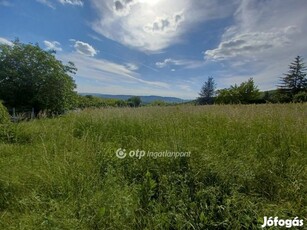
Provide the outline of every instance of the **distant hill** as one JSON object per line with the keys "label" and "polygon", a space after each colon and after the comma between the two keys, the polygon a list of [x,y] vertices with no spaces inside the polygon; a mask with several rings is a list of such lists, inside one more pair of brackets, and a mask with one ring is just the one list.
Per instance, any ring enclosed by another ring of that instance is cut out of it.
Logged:
{"label": "distant hill", "polygon": [[[146,104],[159,100],[168,103],[182,103],[190,101],[191,100],[185,100],[180,98],[172,97],[165,97],[152,95],[150,96],[139,96],[144,104]],[[84,96],[87,95],[91,95],[102,98],[115,99],[123,100],[127,100],[135,95],[111,95],[107,94],[91,93],[81,93],[79,94]]]}

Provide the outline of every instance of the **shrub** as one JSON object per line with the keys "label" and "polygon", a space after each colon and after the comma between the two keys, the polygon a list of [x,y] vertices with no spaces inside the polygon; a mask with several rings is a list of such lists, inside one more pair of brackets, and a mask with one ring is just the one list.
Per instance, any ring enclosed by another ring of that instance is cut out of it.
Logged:
{"label": "shrub", "polygon": [[298,93],[294,96],[293,101],[296,102],[307,102],[307,92],[303,92],[303,91]]}
{"label": "shrub", "polygon": [[0,100],[0,125],[9,123],[10,121],[10,116],[6,108],[1,102]]}
{"label": "shrub", "polygon": [[5,106],[0,102],[0,141],[6,141],[10,139],[11,139],[11,131],[10,116]]}

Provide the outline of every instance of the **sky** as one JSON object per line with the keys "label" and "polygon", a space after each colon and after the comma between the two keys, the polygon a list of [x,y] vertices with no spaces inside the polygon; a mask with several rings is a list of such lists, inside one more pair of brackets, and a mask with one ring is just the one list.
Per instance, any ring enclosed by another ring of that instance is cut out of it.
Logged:
{"label": "sky", "polygon": [[56,57],[64,63],[73,61],[78,69],[75,78],[78,93],[87,93],[172,96],[187,99],[193,99],[197,97],[201,87],[208,77],[213,77],[217,85],[217,89],[227,88],[252,78],[261,91],[274,89],[292,61],[298,55],[307,58],[307,47],[306,43],[307,31],[307,0],[136,0],[0,0],[0,43],[9,44],[18,37],[22,43],[37,43],[45,50],[52,49],[56,51]]}

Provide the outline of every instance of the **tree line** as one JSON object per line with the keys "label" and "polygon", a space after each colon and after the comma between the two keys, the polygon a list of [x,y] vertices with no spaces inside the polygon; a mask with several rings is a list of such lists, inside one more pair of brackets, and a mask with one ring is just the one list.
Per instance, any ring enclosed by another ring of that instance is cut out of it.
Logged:
{"label": "tree line", "polygon": [[[17,38],[12,45],[0,44],[0,99],[7,108],[17,108],[22,111],[24,109],[28,110],[33,108],[36,114],[44,110],[48,114],[61,114],[66,111],[78,108],[114,106],[119,107],[124,106],[137,107],[142,104],[141,98],[136,96],[131,98],[126,101],[113,99],[103,99],[89,95],[85,96],[78,95],[76,91],[76,85],[73,77],[76,73],[77,69],[72,61],[65,64],[56,59],[54,50],[46,51],[40,48],[38,44],[23,44]],[[307,101],[307,89],[306,68],[302,58],[298,55],[290,65],[288,72],[281,78],[277,90],[266,92],[260,92],[252,78],[238,85],[233,85],[228,88],[216,90],[216,85],[213,78],[209,77],[202,87],[197,100],[197,104],[211,104],[215,103],[226,104],[235,104],[239,103],[243,104],[254,103],[277,102],[300,102]],[[152,105],[164,105],[164,103],[156,102]]]}
{"label": "tree line", "polygon": [[87,95],[83,96],[82,95],[78,95],[78,97],[76,107],[81,109],[88,108],[92,108],[111,107],[137,107],[141,106],[142,101],[140,97],[138,96],[133,96],[126,100],[115,99],[109,98],[102,98],[91,95]]}
{"label": "tree line", "polygon": [[216,84],[213,77],[208,77],[207,81],[203,85],[199,94],[197,101],[198,104],[211,104],[215,103],[220,104],[237,104],[266,103],[268,102],[273,103],[305,102],[307,101],[307,87],[306,68],[302,57],[298,56],[293,60],[289,66],[289,70],[284,76],[280,78],[280,82],[276,90],[268,91],[264,92],[260,92],[258,88],[255,84],[253,78],[251,78],[247,81],[243,82],[239,85],[236,84],[224,89],[216,90]]}

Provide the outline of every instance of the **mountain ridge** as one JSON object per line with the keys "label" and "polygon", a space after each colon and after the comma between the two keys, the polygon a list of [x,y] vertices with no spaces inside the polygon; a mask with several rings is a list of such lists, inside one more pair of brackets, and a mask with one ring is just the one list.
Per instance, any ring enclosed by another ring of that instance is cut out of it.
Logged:
{"label": "mountain ridge", "polygon": [[[147,104],[157,100],[162,101],[168,103],[182,103],[187,102],[192,100],[183,99],[175,97],[167,97],[154,95],[150,95],[148,96],[137,96],[140,97],[143,103]],[[108,94],[92,93],[78,93],[83,96],[88,95],[90,95],[102,98],[112,99],[127,100],[132,97],[138,95],[119,95],[121,94],[115,95]]]}

